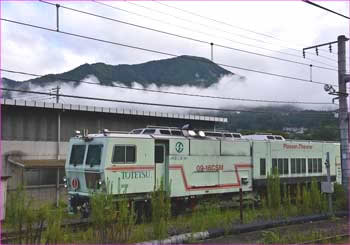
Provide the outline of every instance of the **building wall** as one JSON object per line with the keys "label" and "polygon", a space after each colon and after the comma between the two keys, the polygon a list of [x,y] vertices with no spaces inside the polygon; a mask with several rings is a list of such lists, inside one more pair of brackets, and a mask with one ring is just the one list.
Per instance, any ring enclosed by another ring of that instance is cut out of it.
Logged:
{"label": "building wall", "polygon": [[[33,201],[32,205],[33,205],[34,208],[39,206],[45,203],[55,204],[56,202],[57,189],[55,185],[52,185],[48,186],[37,186],[33,188],[34,187],[25,187],[25,192],[27,196],[28,199]],[[62,202],[67,203],[68,201],[68,196],[67,189],[63,186],[61,185],[58,190],[59,196],[59,201]],[[9,196],[17,190],[12,188],[7,190]]]}
{"label": "building wall", "polygon": [[57,136],[58,112],[61,116],[61,141],[68,141],[73,134],[75,130],[84,129],[88,129],[90,133],[95,133],[105,128],[115,131],[130,131],[131,129],[143,127],[150,125],[175,126],[180,127],[190,122],[195,128],[214,128],[215,121],[203,121],[187,119],[159,117],[138,115],[132,115],[87,111],[60,110],[56,109],[6,105],[1,105],[1,111],[2,115],[1,120],[1,139],[6,141],[57,141]]}

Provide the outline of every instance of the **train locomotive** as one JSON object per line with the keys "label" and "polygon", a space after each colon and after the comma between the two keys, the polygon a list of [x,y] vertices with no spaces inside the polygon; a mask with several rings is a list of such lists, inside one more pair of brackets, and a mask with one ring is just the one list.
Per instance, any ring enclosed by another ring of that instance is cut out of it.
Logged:
{"label": "train locomotive", "polygon": [[90,195],[95,191],[106,191],[108,186],[109,192],[115,196],[122,195],[135,203],[137,207],[142,207],[150,200],[151,194],[161,183],[166,190],[170,190],[169,194],[174,205],[188,203],[194,203],[203,198],[212,197],[226,199],[231,199],[242,189],[244,194],[254,196],[266,187],[267,177],[275,167],[278,171],[281,183],[293,184],[310,182],[313,177],[319,182],[326,180],[325,154],[329,151],[331,180],[341,183],[340,144],[333,142],[322,142],[286,140],[282,136],[261,134],[243,136],[237,133],[201,131],[166,127],[149,127],[141,129],[136,129],[129,132],[113,132],[106,130],[98,134],[78,134],[70,140],[65,167],[66,175],[65,180],[68,190],[70,211],[75,212],[82,210],[88,211]]}

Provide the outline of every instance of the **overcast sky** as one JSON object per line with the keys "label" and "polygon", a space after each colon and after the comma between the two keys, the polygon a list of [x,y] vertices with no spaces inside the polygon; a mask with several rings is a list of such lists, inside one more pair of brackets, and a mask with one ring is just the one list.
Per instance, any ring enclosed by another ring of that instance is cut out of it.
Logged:
{"label": "overcast sky", "polygon": [[[191,2],[169,1],[162,3],[227,23],[226,25],[204,19],[152,1],[145,2],[141,1],[127,2],[106,1],[105,3],[124,10],[118,10],[93,2],[60,2],[65,6],[152,28],[231,47],[320,66],[336,68],[337,46],[332,45],[332,55],[328,51],[328,47],[322,47],[319,53],[324,57],[316,56],[313,50],[303,60],[301,49],[305,47],[336,40],[338,35],[349,35],[349,20],[299,1],[278,2],[274,1],[265,2],[243,1],[195,1]],[[40,74],[59,73],[72,69],[82,64],[102,62],[113,65],[122,64],[135,64],[153,60],[165,59],[171,57],[163,55],[73,37],[5,22],[1,22],[1,58],[2,68]],[[60,30],[89,36],[134,46],[180,55],[192,55],[210,58],[210,45],[182,39],[74,12],[60,8]],[[205,90],[192,88],[160,88],[169,91],[180,91],[213,95],[256,99],[320,102],[331,102],[331,97],[323,91],[323,86],[224,67],[236,74],[247,77],[243,82],[235,77],[225,78],[217,85]],[[214,62],[307,79],[311,79],[309,67],[221,48],[214,46]],[[55,29],[56,25],[56,7],[39,2],[1,2],[1,17]],[[115,97],[148,102],[179,103],[178,97],[170,96],[157,96],[151,93],[142,96],[136,93],[128,93],[124,90],[107,90],[85,85],[83,94],[98,97]],[[337,72],[328,70],[313,68],[312,77],[314,81],[337,84]],[[233,101],[195,100],[191,98],[182,98],[181,104],[211,106],[216,107],[239,104]],[[320,1],[319,4],[345,15],[349,15],[349,1],[328,2]],[[2,77],[25,80],[31,77],[14,75],[3,72]],[[68,87],[63,89],[64,93],[73,92]],[[347,42],[347,58],[350,46]],[[268,51],[261,48],[276,50]],[[272,36],[276,39],[265,36]]]}

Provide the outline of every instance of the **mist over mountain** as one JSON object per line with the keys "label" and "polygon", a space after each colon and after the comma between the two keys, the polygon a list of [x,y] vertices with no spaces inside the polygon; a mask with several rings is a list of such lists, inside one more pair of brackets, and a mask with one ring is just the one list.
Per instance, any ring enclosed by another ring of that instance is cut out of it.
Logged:
{"label": "mist over mountain", "polygon": [[159,86],[180,86],[187,85],[206,88],[218,82],[220,78],[226,75],[234,75],[229,71],[224,69],[207,59],[193,56],[179,56],[179,57],[148,62],[139,64],[129,65],[124,64],[118,65],[111,65],[103,63],[88,64],[84,64],[72,70],[59,74],[50,74],[40,77],[24,81],[24,83],[9,79],[3,77],[3,83],[4,87],[14,88],[29,89],[28,84],[43,87],[49,86],[59,81],[62,83],[73,81],[72,86],[78,86],[82,80],[89,76],[94,76],[102,84],[111,85],[115,82],[123,84],[130,87],[134,82],[145,86],[152,84]]}

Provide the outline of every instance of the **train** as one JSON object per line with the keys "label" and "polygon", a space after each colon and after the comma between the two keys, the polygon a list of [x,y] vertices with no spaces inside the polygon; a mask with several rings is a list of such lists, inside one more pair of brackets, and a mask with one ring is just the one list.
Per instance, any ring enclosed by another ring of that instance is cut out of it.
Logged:
{"label": "train", "polygon": [[329,153],[329,158],[331,181],[341,183],[340,144],[336,142],[304,141],[288,140],[279,135],[265,134],[243,135],[237,133],[196,130],[187,125],[181,128],[158,126],[151,126],[126,132],[110,131],[106,129],[97,134],[82,133],[78,131],[75,136],[70,139],[65,166],[66,175],[64,179],[68,191],[70,212],[75,212],[83,210],[88,213],[89,201],[92,193],[98,191],[107,191],[116,197],[122,196],[134,202],[136,207],[143,209],[150,200],[152,192],[161,185],[165,190],[169,190],[172,205],[182,207],[186,203],[192,205],[202,199],[212,197],[229,200],[236,196],[240,191],[247,195],[255,196],[266,187],[268,174],[272,174],[273,169],[277,170],[280,177],[280,182],[292,185],[299,183],[307,183],[314,179],[319,182],[327,180],[327,171],[325,166],[326,154]]}

